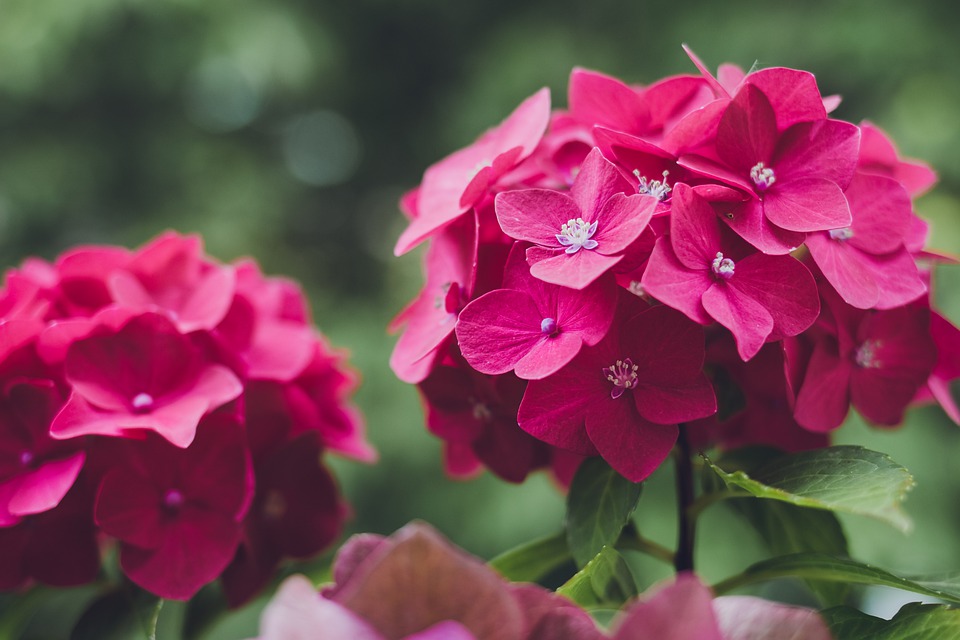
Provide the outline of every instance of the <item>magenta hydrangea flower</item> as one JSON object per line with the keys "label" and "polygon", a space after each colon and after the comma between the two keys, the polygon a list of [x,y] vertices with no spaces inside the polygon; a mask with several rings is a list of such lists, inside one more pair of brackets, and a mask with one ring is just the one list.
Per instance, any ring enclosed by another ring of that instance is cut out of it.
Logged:
{"label": "magenta hydrangea flower", "polygon": [[856,126],[842,121],[823,119],[811,122],[800,122],[781,132],[778,128],[778,116],[765,93],[753,83],[744,83],[724,111],[717,128],[715,146],[721,165],[693,155],[680,157],[680,165],[740,188],[752,196],[743,204],[728,212],[726,219],[731,228],[764,253],[787,254],[802,243],[806,232],[848,227],[851,220],[849,208],[843,193],[853,176],[857,164],[860,132]]}
{"label": "magenta hydrangea flower", "polygon": [[673,640],[790,640],[798,638],[806,640],[830,640],[832,636],[825,622],[815,610],[781,604],[760,598],[747,596],[725,596],[714,599],[710,590],[694,574],[680,573],[671,583],[653,588],[619,614],[612,624],[612,640],[644,640],[648,638],[669,638]]}
{"label": "magenta hydrangea flower", "polygon": [[65,439],[85,435],[127,436],[131,430],[151,430],[177,446],[186,448],[193,441],[200,419],[207,413],[240,395],[243,389],[241,382],[228,368],[209,361],[165,316],[148,313],[133,318],[115,330],[105,326],[95,329],[91,335],[70,345],[65,360],[66,379],[73,389],[66,404],[50,425],[50,433],[54,438]]}
{"label": "magenta hydrangea flower", "polygon": [[805,242],[811,256],[827,280],[849,305],[862,309],[874,308],[888,309],[908,303],[923,295],[927,290],[915,262],[902,241],[910,232],[914,218],[909,197],[901,185],[892,179],[877,175],[857,174],[845,192],[852,214],[852,223],[847,227],[809,234]]}
{"label": "magenta hydrangea flower", "polygon": [[816,284],[807,267],[791,256],[771,256],[746,249],[733,238],[726,237],[713,207],[691,188],[681,184],[673,192],[670,236],[659,239],[641,280],[644,291],[703,325],[717,322],[733,332],[742,360],[752,359],[766,341],[799,334],[813,324],[820,310]]}
{"label": "magenta hydrangea flower", "polygon": [[418,193],[415,216],[396,244],[395,254],[402,255],[424,240],[474,207],[503,176],[531,154],[543,136],[550,117],[550,95],[548,89],[542,89],[522,103],[503,123],[483,135],[473,144],[451,155],[427,169]]}
{"label": "magenta hydrangea flower", "polygon": [[584,161],[568,194],[546,189],[531,189],[508,191],[497,195],[495,202],[496,215],[503,232],[512,238],[537,244],[526,251],[533,276],[546,282],[576,289],[584,288],[623,259],[623,253],[639,236],[651,218],[658,200],[652,196],[638,194],[612,163],[603,157],[599,149],[593,149]]}
{"label": "magenta hydrangea flower", "polygon": [[506,582],[483,562],[455,547],[425,523],[411,523],[388,538],[366,534],[353,537],[339,551],[333,569],[335,584],[318,593],[306,578],[294,575],[285,582],[262,615],[259,640],[283,640],[314,638],[319,623],[330,640],[386,639],[427,640],[600,640],[604,637],[584,611],[567,600],[534,585],[517,585]]}
{"label": "magenta hydrangea flower", "polygon": [[183,450],[150,433],[143,441],[115,440],[100,453],[114,456],[98,492],[94,518],[103,531],[121,541],[120,563],[125,573],[136,583],[161,597],[182,600],[189,599],[204,585],[217,577],[231,561],[241,538],[242,524],[253,494],[254,476],[241,425],[229,415],[220,414],[205,420],[192,446]]}
{"label": "magenta hydrangea flower", "polygon": [[519,426],[538,439],[585,456],[600,455],[623,476],[635,482],[645,479],[668,455],[677,438],[679,424],[712,415],[716,410],[716,400],[711,385],[703,373],[704,350],[702,329],[668,307],[658,306],[633,314],[624,309],[616,328],[594,347],[586,348],[569,364],[549,378],[529,382],[518,412]]}
{"label": "magenta hydrangea flower", "polygon": [[883,311],[864,311],[849,307],[832,291],[823,291],[833,320],[833,333],[825,333],[817,339],[796,398],[795,417],[802,426],[813,431],[829,431],[841,425],[851,404],[869,421],[877,424],[892,426],[900,423],[907,406],[927,381],[937,362],[937,349],[930,333],[930,310],[922,305],[914,304]]}
{"label": "magenta hydrangea flower", "polygon": [[472,367],[482,373],[495,375],[513,371],[522,379],[541,379],[555,372],[572,359],[584,344],[592,346],[601,340],[611,325],[617,301],[617,288],[612,277],[598,280],[583,290],[576,290],[549,284],[532,277],[524,256],[525,246],[517,244],[507,261],[502,288],[487,293],[469,303],[459,314],[456,327],[456,336],[463,356]]}

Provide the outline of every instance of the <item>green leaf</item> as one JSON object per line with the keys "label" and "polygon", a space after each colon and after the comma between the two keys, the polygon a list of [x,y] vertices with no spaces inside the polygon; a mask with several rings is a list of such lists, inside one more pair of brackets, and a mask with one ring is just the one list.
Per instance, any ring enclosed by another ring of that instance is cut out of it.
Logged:
{"label": "green leaf", "polygon": [[944,605],[928,605],[917,603],[906,604],[890,621],[864,614],[858,610],[847,607],[836,607],[821,612],[836,640],[943,640],[951,638],[960,638],[960,609],[954,609]]}
{"label": "green leaf", "polygon": [[714,586],[715,594],[721,595],[743,585],[784,577],[791,577],[857,584],[888,586],[960,604],[960,574],[938,575],[932,578],[906,578],[897,576],[881,569],[846,558],[817,553],[799,553],[762,561],[753,565],[740,574],[727,579]]}
{"label": "green leaf", "polygon": [[144,638],[148,640],[154,640],[156,633],[156,623],[163,600],[141,589],[127,585],[109,592],[93,602],[80,618],[70,635],[70,640],[128,640],[132,638]]}
{"label": "green leaf", "polygon": [[567,544],[566,533],[561,531],[553,535],[535,540],[509,550],[492,559],[488,564],[505,578],[514,582],[537,582],[552,572],[572,560]]}
{"label": "green leaf", "polygon": [[584,460],[573,479],[567,498],[566,529],[569,549],[578,567],[582,567],[599,553],[603,547],[614,544],[638,503],[643,484],[631,482],[613,470],[600,456]]}
{"label": "green leaf", "polygon": [[784,455],[762,466],[749,474],[743,470],[727,471],[705,457],[706,462],[723,480],[728,486],[738,487],[757,497],[782,501],[799,506],[865,515],[879,519],[905,532],[913,526],[908,516],[901,511],[900,504],[914,484],[913,478],[905,468],[892,461],[888,456],[856,446],[836,446],[827,448]]}
{"label": "green leaf", "polygon": [[618,608],[629,599],[638,595],[636,583],[628,566],[622,556],[610,547],[603,547],[600,552],[566,583],[558,589],[557,593],[566,596],[582,607],[591,609],[600,608]]}
{"label": "green leaf", "polygon": [[[805,552],[815,552],[844,557],[848,555],[847,541],[840,523],[836,516],[828,511],[807,509],[776,500],[732,500],[727,503],[732,510],[749,522],[758,533],[773,556],[779,556]],[[750,447],[727,453],[715,464],[728,470],[735,469],[750,472],[775,458],[781,457],[783,453],[775,449]],[[849,591],[849,584],[818,581],[807,581],[808,586],[825,607],[843,604]],[[721,490],[724,483],[712,470],[705,469],[704,486],[706,491]]]}

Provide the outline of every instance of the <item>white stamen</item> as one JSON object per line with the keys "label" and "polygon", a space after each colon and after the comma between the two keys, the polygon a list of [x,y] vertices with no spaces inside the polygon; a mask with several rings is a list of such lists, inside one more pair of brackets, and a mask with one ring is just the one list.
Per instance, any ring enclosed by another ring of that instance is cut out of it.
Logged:
{"label": "white stamen", "polygon": [[561,245],[567,247],[565,251],[568,254],[574,254],[582,248],[589,250],[595,249],[599,243],[591,238],[597,230],[597,221],[590,223],[585,222],[581,217],[575,219],[571,219],[561,227],[560,233],[555,236]]}
{"label": "white stamen", "polygon": [[883,365],[877,358],[877,352],[882,345],[882,342],[878,340],[867,340],[858,347],[855,353],[855,361],[857,365],[863,368],[878,368]]}
{"label": "white stamen", "polygon": [[842,228],[829,230],[829,234],[830,238],[834,240],[843,241],[847,240],[853,236],[853,230],[849,227]]}
{"label": "white stamen", "polygon": [[765,166],[763,162],[759,162],[751,169],[750,176],[755,185],[757,186],[758,190],[763,191],[772,186],[776,180],[773,169]]}
{"label": "white stamen", "polygon": [[672,189],[667,183],[667,178],[669,171],[662,171],[663,180],[656,180],[648,181],[646,177],[641,175],[638,169],[632,172],[639,181],[638,189],[638,193],[644,195],[650,195],[656,198],[660,201],[664,201],[669,195]]}
{"label": "white stamen", "polygon": [[734,261],[728,258],[725,258],[722,252],[717,252],[716,256],[712,262],[712,270],[715,275],[725,279],[729,279],[734,276],[735,269],[735,265]]}
{"label": "white stamen", "polygon": [[145,410],[151,408],[154,402],[154,399],[149,393],[142,392],[134,396],[130,403],[135,410]]}

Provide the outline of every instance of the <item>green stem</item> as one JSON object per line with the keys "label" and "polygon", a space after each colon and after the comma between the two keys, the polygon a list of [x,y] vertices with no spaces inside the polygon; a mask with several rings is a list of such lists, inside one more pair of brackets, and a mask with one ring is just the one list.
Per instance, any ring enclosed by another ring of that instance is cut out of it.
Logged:
{"label": "green stem", "polygon": [[695,499],[692,459],[692,451],[686,436],[686,426],[680,424],[676,450],[676,474],[678,509],[678,539],[677,550],[674,560],[674,566],[677,572],[694,570],[695,522],[695,515],[690,512]]}
{"label": "green stem", "polygon": [[675,553],[670,549],[656,542],[637,534],[635,538],[626,536],[620,538],[616,544],[616,548],[622,550],[630,550],[644,553],[671,565],[675,563]]}

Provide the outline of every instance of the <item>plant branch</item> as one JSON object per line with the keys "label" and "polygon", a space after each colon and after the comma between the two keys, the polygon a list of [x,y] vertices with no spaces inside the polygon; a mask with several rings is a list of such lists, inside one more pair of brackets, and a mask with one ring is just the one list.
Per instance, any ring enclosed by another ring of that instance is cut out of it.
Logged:
{"label": "plant branch", "polygon": [[677,572],[694,570],[695,516],[690,509],[695,500],[693,469],[691,454],[691,448],[686,436],[686,426],[680,424],[676,450],[676,473],[678,512],[678,539],[677,550],[674,561],[674,566]]}

